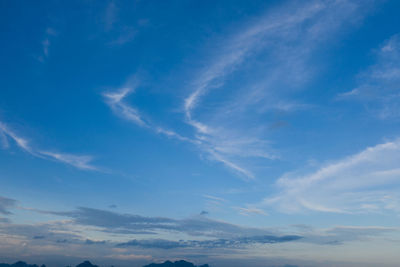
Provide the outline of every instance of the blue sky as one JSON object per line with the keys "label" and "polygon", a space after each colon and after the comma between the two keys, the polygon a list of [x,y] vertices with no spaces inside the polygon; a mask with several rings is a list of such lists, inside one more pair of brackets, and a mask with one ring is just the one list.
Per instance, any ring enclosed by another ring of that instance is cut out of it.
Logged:
{"label": "blue sky", "polygon": [[214,266],[374,266],[398,266],[400,239],[399,217],[400,211],[400,22],[398,1],[122,1],[86,1],[0,1],[1,50],[0,96],[0,257],[6,261],[21,259],[50,265],[73,264],[88,258],[101,265],[140,266],[148,262],[169,259],[185,259]]}

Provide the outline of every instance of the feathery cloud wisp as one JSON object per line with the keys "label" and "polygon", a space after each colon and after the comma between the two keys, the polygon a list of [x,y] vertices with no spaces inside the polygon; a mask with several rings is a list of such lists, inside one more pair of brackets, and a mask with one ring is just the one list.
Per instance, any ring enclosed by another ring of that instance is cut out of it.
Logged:
{"label": "feathery cloud wisp", "polygon": [[400,162],[400,139],[367,148],[359,153],[322,167],[315,172],[305,175],[287,174],[283,176],[278,180],[277,185],[280,190],[278,194],[274,197],[266,198],[264,204],[274,206],[283,211],[288,213],[310,210],[320,212],[355,213],[386,212],[399,212],[400,196],[399,192],[400,184],[399,180],[400,170],[398,163]]}
{"label": "feathery cloud wisp", "polygon": [[107,103],[114,112],[125,119],[135,123],[136,125],[147,127],[148,125],[143,119],[138,111],[124,102],[125,97],[129,94],[134,92],[135,88],[133,87],[125,87],[116,92],[109,92],[103,93]]}
{"label": "feathery cloud wisp", "polygon": [[3,143],[7,144],[3,148],[9,148],[7,137],[11,138],[17,145],[19,147],[26,152],[36,157],[49,160],[53,160],[67,164],[75,167],[79,169],[88,170],[98,170],[98,168],[91,164],[93,157],[86,155],[78,155],[47,151],[38,149],[31,147],[28,140],[19,136],[6,125],[0,121],[0,132],[3,137]]}
{"label": "feathery cloud wisp", "polygon": [[343,100],[346,99],[355,99],[367,104],[368,109],[376,116],[383,119],[394,118],[400,117],[400,111],[399,107],[400,99],[400,34],[396,34],[384,42],[376,51],[376,63],[364,71],[359,74],[360,80],[358,86],[347,92],[342,93],[338,95],[337,99]]}
{"label": "feathery cloud wisp", "polygon": [[[313,55],[323,43],[340,33],[340,29],[362,18],[365,14],[364,10],[368,9],[369,3],[362,3],[351,1],[312,1],[301,3],[292,3],[271,11],[243,28],[229,38],[225,38],[218,51],[204,68],[195,74],[195,78],[191,85],[191,92],[184,100],[183,107],[186,123],[192,126],[196,133],[195,137],[199,144],[200,149],[205,153],[209,154],[211,159],[220,162],[230,169],[247,179],[251,179],[255,177],[249,166],[245,166],[242,159],[246,157],[254,157],[268,159],[274,159],[279,158],[265,139],[264,129],[259,124],[258,128],[252,129],[247,120],[239,118],[248,118],[246,112],[254,113],[254,109],[261,113],[272,110],[290,112],[309,107],[309,105],[285,99],[285,94],[290,94],[289,89],[305,83],[312,75],[312,70],[310,62]],[[251,60],[260,64],[254,56],[268,54],[268,63],[261,65],[266,69],[258,69],[253,72],[260,72],[259,76],[241,82],[243,88],[233,85],[225,86],[227,82],[235,81],[235,76],[241,76],[241,67],[246,70],[246,63]],[[216,91],[226,90],[227,99],[222,102],[215,102],[210,112],[204,114],[209,108],[210,97],[206,99],[209,93]],[[200,104],[203,100],[208,104],[207,109],[200,109]],[[272,92],[272,88],[281,88],[282,93]],[[257,123],[256,119],[253,124]]]}
{"label": "feathery cloud wisp", "polygon": [[4,123],[0,122],[0,131],[3,135],[4,139],[4,143],[7,144],[6,147],[8,147],[7,137],[7,136],[11,138],[20,148],[29,153],[33,155],[37,154],[30,148],[28,140],[25,139],[21,137],[16,134],[5,125]]}

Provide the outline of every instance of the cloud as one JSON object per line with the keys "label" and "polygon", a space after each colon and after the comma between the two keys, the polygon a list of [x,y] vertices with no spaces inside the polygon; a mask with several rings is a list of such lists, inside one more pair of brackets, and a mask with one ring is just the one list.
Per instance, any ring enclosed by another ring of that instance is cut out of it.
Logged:
{"label": "cloud", "polygon": [[127,242],[118,244],[117,247],[128,247],[130,246],[146,248],[168,249],[181,248],[205,248],[209,249],[222,248],[242,248],[248,245],[255,244],[270,244],[287,242],[296,241],[302,238],[301,236],[289,235],[291,236],[273,236],[270,235],[266,236],[260,236],[244,237],[228,239],[224,239],[204,240],[200,241],[196,240],[190,240],[186,241],[182,240],[178,241],[173,241],[161,239],[136,240],[132,240]]}
{"label": "cloud", "polygon": [[32,210],[40,213],[66,217],[72,219],[73,224],[96,227],[97,230],[107,233],[124,234],[148,234],[153,235],[167,232],[177,234],[181,233],[199,237],[201,236],[206,237],[221,238],[263,235],[272,235],[272,232],[267,229],[249,228],[239,226],[221,221],[213,220],[203,216],[197,216],[184,219],[176,219],[161,217],[146,217],[138,215],[127,214],[123,214],[111,211],[89,208],[85,207],[81,207],[73,211],[60,212],[48,211]]}
{"label": "cloud", "polygon": [[0,132],[1,132],[4,139],[4,143],[7,145],[4,147],[8,148],[7,136],[11,138],[20,148],[29,153],[33,155],[37,154],[35,153],[34,152],[29,145],[29,142],[25,139],[21,137],[16,134],[5,125],[4,123],[0,122]]}
{"label": "cloud", "polygon": [[31,147],[30,142],[26,139],[18,135],[13,131],[4,123],[0,122],[0,133],[3,139],[3,143],[7,144],[2,146],[6,149],[9,148],[7,137],[13,140],[17,146],[26,152],[34,156],[39,158],[61,162],[83,170],[100,170],[91,163],[94,157],[86,155],[76,155],[64,153],[47,151],[38,149]]}
{"label": "cloud", "polygon": [[394,241],[400,229],[395,227],[363,226],[337,226],[330,228],[314,228],[310,226],[297,226],[297,230],[269,229],[244,227],[221,221],[208,219],[203,216],[196,216],[184,219],[179,219],[160,217],[147,217],[138,215],[113,212],[84,207],[71,211],[46,211],[35,209],[24,209],[36,212],[35,219],[42,220],[39,216],[43,214],[48,221],[49,215],[57,217],[63,217],[67,219],[30,224],[14,224],[8,221],[0,223],[0,251],[9,253],[11,248],[19,252],[12,252],[18,256],[22,252],[28,252],[32,255],[58,255],[57,253],[86,257],[130,259],[136,259],[135,255],[165,256],[166,249],[171,257],[192,254],[205,253],[210,256],[209,250],[215,251],[218,256],[229,257],[246,250],[263,252],[266,247],[271,250],[286,250],[283,244],[296,244],[301,247],[305,244],[317,246],[341,246],[348,242],[361,241],[369,242],[389,237]]}
{"label": "cloud", "polygon": [[135,87],[125,87],[115,92],[102,93],[106,101],[106,102],[115,113],[123,118],[136,124],[140,126],[148,127],[147,123],[142,119],[142,118],[138,111],[134,108],[124,103],[124,99],[127,95],[134,92]]}
{"label": "cloud", "polygon": [[116,115],[139,126],[146,128],[158,134],[184,142],[195,143],[194,141],[171,130],[162,127],[152,122],[148,119],[145,119],[138,109],[126,103],[126,98],[129,94],[133,94],[139,84],[139,80],[136,76],[132,76],[125,84],[122,88],[112,91],[105,92],[102,94],[104,98],[106,103]]}
{"label": "cloud", "polygon": [[252,215],[267,215],[267,213],[263,210],[259,208],[253,207],[235,207],[235,209],[237,209],[241,215],[247,215],[245,216]]}
{"label": "cloud", "polygon": [[292,173],[285,174],[276,182],[279,189],[278,193],[273,197],[266,198],[263,203],[267,205],[275,207],[285,212],[299,212],[308,210],[320,212],[347,213],[365,213],[400,212],[400,193],[399,195],[400,184],[399,180],[400,170],[398,162],[400,162],[400,139],[395,140],[369,147],[358,153],[353,155],[321,167],[317,170],[308,174],[303,175]]}
{"label": "cloud", "polygon": [[139,30],[140,27],[146,25],[140,20],[134,24],[136,25],[134,26],[124,24],[123,19],[119,15],[120,8],[117,3],[117,1],[112,0],[108,2],[108,3],[105,9],[104,19],[104,30],[107,35],[108,40],[107,45],[112,46],[120,46],[130,42],[134,39]]}
{"label": "cloud", "polygon": [[[373,1],[362,2],[358,1],[312,1],[298,3],[290,2],[269,11],[262,16],[242,24],[234,33],[224,37],[222,42],[215,42],[217,48],[207,56],[202,55],[202,60],[207,57],[203,68],[193,70],[193,79],[190,85],[190,92],[183,102],[184,122],[191,126],[193,132],[182,135],[176,131],[164,128],[153,122],[136,108],[127,102],[127,96],[135,91],[138,85],[137,79],[132,85],[128,83],[117,90],[104,93],[105,101],[117,115],[142,127],[146,127],[162,135],[195,145],[206,159],[218,162],[245,180],[254,179],[257,175],[254,170],[264,161],[280,159],[279,153],[272,148],[271,142],[267,140],[268,132],[272,129],[265,124],[265,112],[292,112],[312,108],[309,104],[293,99],[293,92],[296,92],[310,80],[318,68],[315,55],[331,41],[337,39],[343,31],[360,22],[372,5]],[[223,99],[217,94],[224,94]],[[253,65],[258,67],[249,69]]]}
{"label": "cloud", "polygon": [[[297,3],[290,2],[272,10],[242,27],[238,27],[238,31],[217,44],[216,52],[209,56],[213,59],[205,63],[203,69],[194,73],[194,78],[191,84],[190,93],[184,100],[183,107],[186,123],[192,126],[195,131],[195,138],[199,143],[198,147],[212,159],[221,163],[246,179],[251,179],[256,176],[251,170],[251,166],[245,166],[243,158],[277,159],[279,157],[266,140],[266,129],[261,126],[266,122],[260,115],[270,111],[290,112],[310,108],[310,105],[291,99],[291,94],[313,77],[314,67],[313,56],[319,48],[340,33],[343,27],[347,28],[362,19],[372,2],[346,1],[309,1]],[[224,93],[224,100],[215,96]],[[252,120],[248,120],[250,113]],[[204,102],[205,108],[200,105]]]}
{"label": "cloud", "polygon": [[205,216],[209,214],[209,212],[204,210],[200,212],[200,215]]}
{"label": "cloud", "polygon": [[358,100],[366,104],[368,110],[381,119],[400,118],[400,112],[399,106],[400,100],[400,34],[396,34],[387,40],[375,51],[376,59],[375,63],[359,74],[359,81],[357,87],[338,95],[337,99],[342,100]]}
{"label": "cloud", "polygon": [[94,157],[85,155],[81,156],[71,154],[59,153],[52,152],[46,151],[40,151],[40,154],[46,156],[50,158],[67,164],[83,170],[99,170],[99,169],[91,164],[92,160],[93,162],[93,158]]}
{"label": "cloud", "polygon": [[49,54],[49,49],[51,45],[51,39],[52,39],[58,35],[58,32],[52,28],[51,27],[47,27],[45,31],[45,36],[42,42],[41,41],[42,49],[42,54],[37,57],[37,59],[41,62],[43,62],[48,58]]}
{"label": "cloud", "polygon": [[322,245],[339,245],[343,244],[347,242],[356,241],[364,241],[374,237],[380,236],[384,236],[386,234],[392,234],[399,231],[399,229],[391,227],[367,226],[336,226],[336,227],[325,229],[317,229],[311,228],[305,236],[300,242],[312,243]]}
{"label": "cloud", "polygon": [[0,225],[0,234],[5,235],[9,237],[22,237],[31,242],[42,242],[63,243],[75,243],[82,244],[85,242],[82,236],[70,229],[68,223],[60,221],[56,222],[52,222],[33,224],[18,224],[8,223]]}
{"label": "cloud", "polygon": [[11,214],[12,213],[8,210],[11,208],[15,206],[16,204],[16,200],[0,196],[0,214],[7,215]]}
{"label": "cloud", "polygon": [[[224,135],[220,134],[220,139],[208,140],[199,136],[195,140],[181,135],[174,131],[161,127],[147,119],[145,119],[138,109],[126,103],[125,98],[130,94],[134,93],[137,85],[137,79],[133,84],[133,85],[116,90],[103,93],[106,103],[116,115],[139,126],[146,128],[158,134],[184,142],[190,143],[199,147],[209,155],[208,159],[216,160],[223,163],[230,168],[246,178],[254,178],[254,175],[249,171],[239,166],[224,156],[225,152],[232,154],[242,154],[246,153],[252,156],[258,156],[266,158],[272,157],[258,149],[258,147],[261,143],[254,140],[246,139],[244,138],[233,141],[226,140]],[[247,152],[243,152],[242,145],[247,147]],[[250,150],[250,146],[254,147]]]}

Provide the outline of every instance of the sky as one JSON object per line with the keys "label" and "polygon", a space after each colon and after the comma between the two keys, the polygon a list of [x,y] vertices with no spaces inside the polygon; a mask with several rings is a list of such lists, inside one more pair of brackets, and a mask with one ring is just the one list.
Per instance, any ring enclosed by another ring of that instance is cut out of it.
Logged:
{"label": "sky", "polygon": [[214,267],[343,266],[398,266],[400,243],[400,2],[395,0],[227,1],[82,0],[60,1],[0,1],[0,259],[4,262],[23,260],[52,267],[76,264],[87,259],[101,266],[142,266],[151,262],[180,259]]}

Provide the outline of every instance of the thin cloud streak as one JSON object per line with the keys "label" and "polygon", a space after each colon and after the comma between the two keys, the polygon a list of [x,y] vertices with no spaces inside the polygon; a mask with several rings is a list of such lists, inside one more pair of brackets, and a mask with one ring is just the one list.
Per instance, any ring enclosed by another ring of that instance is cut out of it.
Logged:
{"label": "thin cloud streak", "polygon": [[138,84],[137,78],[134,78],[133,81],[129,81],[127,86],[117,90],[113,91],[105,92],[102,94],[105,99],[105,103],[109,106],[114,113],[122,118],[135,124],[142,127],[147,128],[154,132],[165,136],[169,138],[173,138],[182,141],[192,143],[197,143],[191,139],[181,135],[173,131],[159,126],[153,123],[149,120],[144,118],[137,108],[133,107],[126,103],[126,98],[129,94],[133,94]]}
{"label": "thin cloud streak", "polygon": [[148,127],[148,125],[142,118],[138,111],[134,108],[125,103],[124,100],[128,94],[134,93],[135,87],[128,88],[130,87],[125,87],[115,92],[111,92],[103,93],[103,95],[106,100],[106,102],[115,113],[123,118],[136,124],[143,127]]}
{"label": "thin cloud streak", "polygon": [[6,147],[8,147],[8,143],[6,139],[7,136],[11,138],[20,148],[29,153],[33,155],[37,155],[36,154],[31,148],[29,145],[29,141],[21,137],[16,134],[5,125],[4,123],[0,122],[0,130],[5,137],[5,141],[7,145]]}
{"label": "thin cloud streak", "polygon": [[56,161],[64,163],[83,170],[92,170],[97,171],[100,169],[90,163],[94,160],[92,156],[84,155],[78,155],[42,150],[31,147],[30,142],[26,139],[19,136],[6,125],[0,121],[0,132],[4,138],[3,142],[7,145],[3,147],[6,149],[10,147],[6,138],[8,137],[14,141],[16,145],[24,151],[36,157],[43,159]]}
{"label": "thin cloud streak", "polygon": [[46,151],[40,151],[40,154],[43,155],[47,156],[58,161],[68,164],[80,169],[87,170],[99,170],[99,169],[91,164],[92,160],[93,162],[93,158],[94,157],[85,155],[81,156],[71,154],[59,153],[52,152]]}

